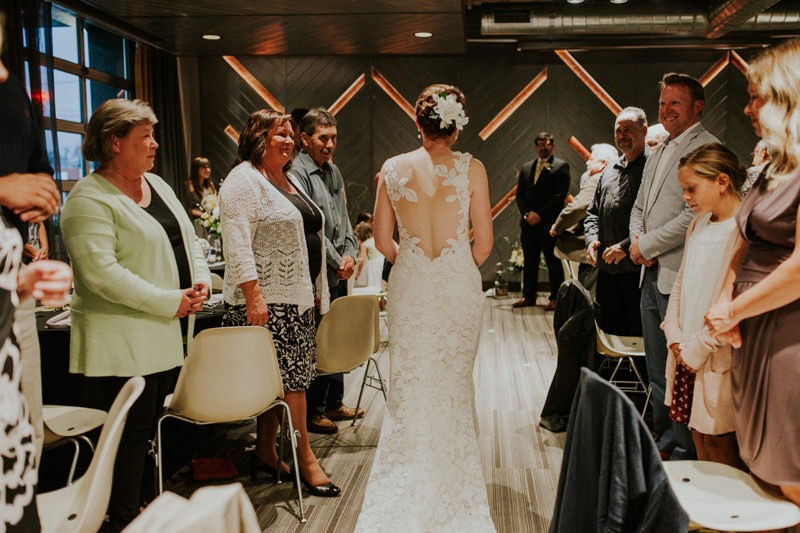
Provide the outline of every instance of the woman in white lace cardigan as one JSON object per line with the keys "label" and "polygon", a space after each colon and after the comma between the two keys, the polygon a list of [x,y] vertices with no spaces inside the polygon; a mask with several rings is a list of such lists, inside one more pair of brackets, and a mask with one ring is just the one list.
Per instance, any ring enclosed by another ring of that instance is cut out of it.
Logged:
{"label": "woman in white lace cardigan", "polygon": [[[305,391],[316,376],[315,306],[319,305],[321,314],[326,312],[328,305],[322,213],[285,172],[291,164],[294,147],[289,117],[273,111],[259,110],[251,115],[239,139],[238,155],[240,163],[229,173],[220,190],[220,217],[226,266],[223,292],[225,307],[223,325],[264,325],[272,333],[285,391],[285,400],[291,409],[294,426],[299,432],[298,457],[302,483],[311,494],[321,496],[338,496],[340,491],[323,472],[310,446],[306,429],[306,408]],[[255,479],[259,470],[264,470],[276,478],[291,480],[288,465],[279,463],[275,442],[278,425],[278,417],[271,411],[258,418],[256,447],[251,459],[251,478]]]}

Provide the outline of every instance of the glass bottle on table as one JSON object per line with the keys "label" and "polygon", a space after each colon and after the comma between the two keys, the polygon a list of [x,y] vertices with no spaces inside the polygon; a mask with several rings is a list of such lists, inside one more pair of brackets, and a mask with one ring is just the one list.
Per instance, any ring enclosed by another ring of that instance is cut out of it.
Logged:
{"label": "glass bottle on table", "polygon": [[502,262],[498,262],[496,266],[496,274],[494,282],[495,297],[504,297],[508,295],[508,283],[504,275],[504,270]]}

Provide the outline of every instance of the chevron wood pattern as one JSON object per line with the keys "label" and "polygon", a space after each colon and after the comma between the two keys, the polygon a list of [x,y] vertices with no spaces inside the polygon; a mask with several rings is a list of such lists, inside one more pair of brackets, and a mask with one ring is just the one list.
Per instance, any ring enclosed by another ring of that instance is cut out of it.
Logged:
{"label": "chevron wood pattern", "polygon": [[362,73],[353,83],[328,109],[331,114],[335,116],[355,95],[358,91],[362,89],[366,83],[366,75]]}
{"label": "chevron wood pattern", "polygon": [[748,67],[748,64],[734,49],[729,52],[731,62],[741,73],[746,75]]}
{"label": "chevron wood pattern", "polygon": [[533,95],[533,93],[547,80],[547,69],[544,68],[502,109],[492,121],[484,127],[479,134],[480,138],[485,141],[498,128],[521,106],[523,102]]}
{"label": "chevron wood pattern", "polygon": [[621,107],[596,81],[575,59],[567,50],[554,50],[555,54],[559,57],[598,98],[615,116],[621,111]]}
{"label": "chevron wood pattern", "polygon": [[[583,153],[570,147],[569,139],[573,137],[585,147],[600,142],[613,143],[613,119],[608,108],[555,53],[542,53],[498,57],[493,55],[391,56],[240,56],[236,60],[289,111],[294,107],[331,106],[363,75],[365,83],[337,113],[339,140],[335,158],[345,177],[349,211],[353,219],[360,210],[372,210],[374,203],[373,177],[387,158],[419,147],[416,130],[407,112],[394,103],[374,78],[373,71],[390,84],[410,108],[422,88],[437,81],[457,85],[467,94],[467,110],[470,120],[455,148],[475,155],[486,165],[494,209],[495,249],[482,270],[487,280],[492,277],[494,263],[507,260],[511,245],[518,239],[519,215],[512,201],[517,171],[524,162],[534,158],[533,137],[542,129],[555,134],[556,155],[569,163],[576,193],[578,179],[585,166]],[[658,81],[665,72],[686,72],[699,78],[720,60],[720,51],[638,51],[608,50],[571,53],[574,60],[620,106],[637,105],[645,110],[651,122],[657,122]],[[263,98],[237,75],[221,57],[209,57],[200,59],[201,142],[203,155],[211,160],[216,179],[222,179],[236,157],[236,145],[225,131],[226,125],[239,131],[250,112],[265,106]],[[707,84],[703,124],[746,162],[757,140],[741,111],[747,103],[746,80],[742,74],[753,51],[731,51],[729,64],[737,68],[722,68]],[[479,127],[490,123],[531,81],[532,74],[547,71],[547,80],[483,141]]]}
{"label": "chevron wood pattern", "polygon": [[234,56],[223,56],[223,60],[230,65],[233,70],[257,93],[261,96],[267,105],[273,109],[280,112],[284,112],[284,108],[280,102],[245,68]]}
{"label": "chevron wood pattern", "polygon": [[730,62],[730,53],[726,52],[723,56],[712,65],[698,80],[704,87],[712,80],[721,72],[727,67]]}

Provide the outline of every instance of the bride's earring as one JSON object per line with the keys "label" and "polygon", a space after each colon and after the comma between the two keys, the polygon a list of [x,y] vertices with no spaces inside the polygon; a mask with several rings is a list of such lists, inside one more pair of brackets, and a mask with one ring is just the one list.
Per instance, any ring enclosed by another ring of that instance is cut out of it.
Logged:
{"label": "bride's earring", "polygon": [[418,130],[417,139],[421,141],[422,140],[421,131],[422,130]]}

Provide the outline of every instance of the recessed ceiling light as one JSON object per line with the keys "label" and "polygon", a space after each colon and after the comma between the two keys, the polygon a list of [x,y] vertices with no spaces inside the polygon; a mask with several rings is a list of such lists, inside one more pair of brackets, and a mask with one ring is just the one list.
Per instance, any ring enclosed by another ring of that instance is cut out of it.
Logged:
{"label": "recessed ceiling light", "polygon": [[580,4],[584,2],[584,0],[567,0],[569,4]]}
{"label": "recessed ceiling light", "polygon": [[432,33],[430,32],[423,31],[421,32],[416,32],[414,35],[419,38],[428,38],[432,37]]}
{"label": "recessed ceiling light", "polygon": [[221,38],[219,35],[215,34],[204,34],[201,39],[212,41],[220,40]]}
{"label": "recessed ceiling light", "polygon": [[609,1],[613,4],[622,4],[627,3],[628,0],[611,0]]}

